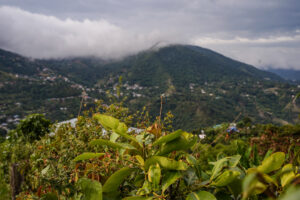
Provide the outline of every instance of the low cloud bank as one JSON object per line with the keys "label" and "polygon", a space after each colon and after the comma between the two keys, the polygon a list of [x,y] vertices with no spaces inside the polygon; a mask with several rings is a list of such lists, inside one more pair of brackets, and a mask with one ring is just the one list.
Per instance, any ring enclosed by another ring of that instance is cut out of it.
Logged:
{"label": "low cloud bank", "polygon": [[260,38],[251,39],[242,37],[237,37],[230,39],[223,39],[207,37],[198,37],[191,40],[190,43],[197,45],[211,48],[221,53],[234,59],[239,60],[263,69],[272,68],[278,68],[295,69],[300,70],[300,34],[298,29],[292,35],[286,36],[276,36]]}
{"label": "low cloud bank", "polygon": [[1,30],[0,43],[0,47],[9,50],[19,53],[25,56],[36,58],[58,58],[80,56],[96,56],[107,59],[118,58],[149,48],[158,41],[166,41],[169,36],[158,31],[153,31],[146,34],[137,34],[121,28],[104,20],[93,21],[86,19],[82,21],[78,21],[70,19],[62,20],[52,16],[31,13],[17,8],[4,6],[0,8],[0,24]]}
{"label": "low cloud bank", "polygon": [[[98,20],[75,20],[70,18],[64,19],[47,15],[34,13],[10,6],[0,6],[0,25],[1,29],[0,40],[0,48],[15,52],[28,57],[37,58],[56,58],[94,56],[106,59],[116,59],[148,49],[158,42],[162,42],[163,45],[174,43],[184,43],[196,45],[212,49],[232,58],[251,64],[260,68],[292,68],[300,70],[300,30],[287,31],[282,33],[277,31],[275,35],[266,34],[255,37],[251,33],[248,37],[245,31],[240,32],[236,31],[215,31],[213,35],[203,32],[191,31],[178,26],[172,25],[154,29],[148,24],[147,29],[142,29],[146,25],[137,24],[134,29],[124,26],[113,24],[104,19]],[[156,24],[161,24],[158,20]]]}

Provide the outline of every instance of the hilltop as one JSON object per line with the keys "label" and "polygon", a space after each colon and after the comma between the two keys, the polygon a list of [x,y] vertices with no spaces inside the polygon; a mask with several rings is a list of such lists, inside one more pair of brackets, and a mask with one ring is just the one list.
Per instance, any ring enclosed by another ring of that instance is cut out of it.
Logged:
{"label": "hilltop", "polygon": [[[6,120],[17,113],[21,115],[22,113],[39,112],[45,113],[53,120],[63,120],[74,116],[78,113],[82,91],[87,92],[86,105],[91,105],[97,99],[108,100],[106,91],[110,90],[115,96],[119,80],[122,75],[121,95],[127,97],[125,104],[133,111],[140,110],[145,105],[153,117],[159,114],[161,95],[163,96],[163,113],[171,110],[175,116],[174,123],[175,127],[179,127],[187,129],[194,129],[223,122],[232,122],[249,116],[254,122],[285,124],[297,122],[299,111],[299,101],[294,101],[295,96],[300,90],[296,85],[291,85],[280,77],[272,73],[258,69],[250,65],[233,60],[211,50],[195,46],[185,45],[171,45],[160,49],[150,50],[115,61],[107,61],[96,58],[78,58],[43,60],[34,60],[1,50],[0,71],[3,76],[12,77],[5,81],[1,77],[1,105],[5,105],[5,109],[1,109],[1,116],[6,115]],[[16,112],[14,104],[21,103],[20,109]],[[10,99],[5,98],[9,93]],[[3,118],[2,123],[6,123]]]}

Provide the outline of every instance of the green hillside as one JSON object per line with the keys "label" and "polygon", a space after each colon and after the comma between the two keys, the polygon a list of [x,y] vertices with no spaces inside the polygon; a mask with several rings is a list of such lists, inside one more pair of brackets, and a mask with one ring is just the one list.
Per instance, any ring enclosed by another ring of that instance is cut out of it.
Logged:
{"label": "green hillside", "polygon": [[297,122],[300,109],[299,100],[295,100],[295,96],[300,90],[296,85],[290,85],[277,75],[261,70],[249,65],[233,60],[210,50],[195,46],[183,45],[174,45],[166,47],[142,52],[136,55],[130,56],[118,61],[106,61],[96,58],[74,58],[58,60],[31,60],[15,54],[0,50],[0,71],[14,78],[14,80],[6,81],[1,78],[1,105],[6,105],[5,109],[1,109],[2,123],[16,113],[15,103],[21,103],[21,113],[44,112],[53,120],[61,120],[70,118],[78,113],[80,105],[81,93],[86,91],[88,98],[83,102],[89,107],[90,103],[97,99],[103,99],[104,103],[108,103],[107,91],[116,96],[120,76],[122,76],[121,96],[126,98],[124,104],[134,111],[146,106],[152,117],[156,116],[160,113],[161,96],[163,96],[163,114],[170,110],[175,114],[175,126],[191,130],[224,122],[232,122],[249,116],[254,122],[284,124]]}
{"label": "green hillside", "polygon": [[273,80],[281,80],[281,78],[271,73],[259,70],[249,65],[232,60],[210,50],[194,46],[174,45],[154,51],[146,52],[142,53],[127,60],[127,62],[122,61],[118,64],[123,66],[122,70],[127,69],[128,80],[132,83],[138,83],[144,86],[151,86],[159,84],[165,84],[170,77],[176,87],[189,87],[189,83],[205,84],[205,82],[226,81],[234,81],[251,79],[254,80],[260,80],[265,78]]}
{"label": "green hillside", "polygon": [[[251,118],[255,121],[282,123],[293,122],[297,119],[298,107],[290,104],[294,95],[300,88],[286,84],[281,78],[274,74],[260,70],[252,66],[232,60],[212,51],[198,47],[181,45],[174,45],[154,51],[147,51],[113,64],[114,70],[111,76],[106,79],[100,87],[106,90],[116,84],[118,76],[122,76],[125,83],[129,85],[138,84],[137,89],[130,89],[126,84],[123,88],[124,93],[130,97],[127,102],[129,107],[134,109],[140,109],[143,105],[147,105],[150,109],[152,115],[159,113],[160,103],[160,95],[163,95],[165,103],[163,106],[164,111],[170,110],[176,115],[182,117],[174,119],[178,127],[189,127],[196,128],[223,122],[230,122],[237,118],[240,119],[247,116]],[[134,98],[138,93],[140,97]],[[119,67],[120,71],[116,71]]]}
{"label": "green hillside", "polygon": [[300,70],[290,69],[274,69],[270,68],[267,70],[278,75],[287,80],[293,81],[294,82],[298,82],[299,84],[300,80]]}

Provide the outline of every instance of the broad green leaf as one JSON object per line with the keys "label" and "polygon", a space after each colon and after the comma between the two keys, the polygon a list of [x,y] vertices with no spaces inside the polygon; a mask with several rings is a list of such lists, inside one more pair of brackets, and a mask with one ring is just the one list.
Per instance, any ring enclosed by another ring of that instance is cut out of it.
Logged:
{"label": "broad green leaf", "polygon": [[240,176],[240,172],[239,171],[227,170],[225,171],[212,182],[212,185],[220,187],[226,186],[232,182],[239,176]]}
{"label": "broad green leaf", "polygon": [[77,183],[78,186],[80,187],[81,191],[83,194],[82,200],[102,200],[102,186],[100,182],[85,178],[81,178]]}
{"label": "broad green leaf", "polygon": [[158,163],[155,164],[157,165],[151,165],[148,171],[148,179],[151,184],[152,182],[152,186],[154,190],[158,190],[161,176],[161,171],[160,167]]}
{"label": "broad green leaf", "polygon": [[142,144],[140,143],[139,142],[136,138],[126,133],[116,132],[116,133],[125,138],[132,141],[140,147],[142,147]]}
{"label": "broad green leaf", "polygon": [[196,137],[192,134],[184,131],[181,135],[186,139],[188,139],[186,140]]}
{"label": "broad green leaf", "polygon": [[145,165],[144,160],[140,155],[137,155],[135,156],[137,160],[142,167],[144,167],[144,163]]}
{"label": "broad green leaf", "polygon": [[131,145],[126,143],[122,143],[112,142],[108,140],[100,139],[95,139],[90,142],[90,145],[104,145],[114,148],[120,148],[118,149],[122,148],[125,149],[136,150],[136,148]]}
{"label": "broad green leaf", "polygon": [[170,171],[166,173],[165,174],[162,181],[162,190],[163,192],[178,179],[182,176],[180,172],[176,171]]}
{"label": "broad green leaf", "polygon": [[283,195],[278,199],[281,200],[299,200],[300,195],[300,191],[299,187],[292,186],[288,188],[284,194],[285,195]]}
{"label": "broad green leaf", "polygon": [[235,155],[233,156],[227,157],[229,162],[229,166],[232,167],[236,167],[238,164],[241,158],[241,156],[239,155]]}
{"label": "broad green leaf", "polygon": [[104,153],[95,153],[87,152],[85,153],[84,153],[76,157],[75,157],[73,161],[77,162],[78,161],[86,160],[94,158],[100,157],[104,155]]}
{"label": "broad green leaf", "polygon": [[119,137],[120,135],[114,132],[112,132],[110,136],[110,141],[112,142],[116,142],[116,141]]}
{"label": "broad green leaf", "polygon": [[152,156],[152,157],[146,160],[145,164],[145,168],[147,171],[151,164],[152,165],[157,163],[163,168],[171,170],[186,170],[188,168],[187,164],[181,161],[177,161],[166,157],[160,156]]}
{"label": "broad green leaf", "polygon": [[264,158],[264,160],[270,156],[273,152],[273,149],[269,149],[265,155]]}
{"label": "broad green leaf", "polygon": [[128,129],[125,123],[121,122],[117,119],[113,117],[107,115],[99,114],[94,114],[94,116],[93,117],[98,120],[101,125],[106,129],[111,130],[121,136],[125,137],[125,138],[135,142],[136,143],[140,146],[142,147],[142,146],[135,137],[132,136],[126,133]]}
{"label": "broad green leaf", "polygon": [[278,183],[277,183],[276,179],[275,179],[272,177],[266,174],[262,174],[262,176],[265,182],[269,183],[267,184],[272,184],[276,186],[277,187],[278,187]]}
{"label": "broad green leaf", "polygon": [[117,171],[108,178],[103,186],[103,193],[118,192],[119,187],[124,180],[134,171],[134,169],[127,167],[125,167]]}
{"label": "broad green leaf", "polygon": [[112,130],[118,134],[126,134],[128,130],[128,129],[125,123],[121,122],[120,122],[117,127],[118,128],[116,128]]}
{"label": "broad green leaf", "polygon": [[201,167],[196,158],[193,156],[187,153],[186,152],[186,156],[185,154],[187,162],[190,164],[195,172],[196,176],[200,179],[204,178],[202,177],[201,176],[202,172],[201,171]]}
{"label": "broad green leaf", "polygon": [[158,138],[153,144],[153,146],[160,145],[164,143],[170,142],[171,141],[179,137],[183,132],[182,130],[178,130],[174,132],[162,137]]}
{"label": "broad green leaf", "polygon": [[106,129],[110,130],[117,129],[120,122],[119,121],[119,120],[113,117],[107,115],[99,114],[94,114],[93,118],[97,119],[102,126]]}
{"label": "broad green leaf", "polygon": [[212,170],[212,174],[210,180],[212,180],[218,176],[224,167],[236,167],[237,163],[238,164],[241,157],[240,155],[234,155],[236,156],[226,157],[221,159],[211,164],[215,165],[214,166]]}
{"label": "broad green leaf", "polygon": [[259,172],[256,168],[249,168],[247,171],[248,175],[249,174],[253,173],[256,174],[257,180],[260,182],[271,184],[276,185],[274,186],[278,187],[278,184],[276,180],[276,176],[272,177],[267,174]]}
{"label": "broad green leaf", "polygon": [[189,164],[194,166],[198,164],[197,159],[193,156],[189,154],[186,154],[186,157],[187,161]]}
{"label": "broad green leaf", "polygon": [[208,192],[204,191],[198,191],[200,192],[195,193],[197,192],[193,192],[189,194],[186,198],[186,200],[217,200],[215,196],[212,194]]}
{"label": "broad green leaf", "polygon": [[283,175],[281,177],[281,185],[284,187],[290,183],[296,176],[294,172],[294,169],[292,164],[289,164],[285,165],[282,169]]}
{"label": "broad green leaf", "polygon": [[264,173],[268,173],[279,169],[283,164],[285,160],[285,153],[281,152],[276,152],[271,155],[264,160],[263,161],[261,165],[257,167],[257,170]]}
{"label": "broad green leaf", "polygon": [[267,186],[262,183],[258,181],[257,176],[257,172],[252,172],[245,177],[243,181],[243,199],[247,199],[249,196],[254,195],[260,194],[264,192],[267,188]]}
{"label": "broad green leaf", "polygon": [[179,137],[169,142],[162,146],[160,150],[157,154],[159,156],[168,154],[172,152],[172,151],[187,150],[195,144],[196,140],[188,140],[183,137]]}
{"label": "broad green leaf", "polygon": [[256,182],[256,173],[251,173],[249,174],[244,178],[242,187],[243,189],[243,199],[247,199],[251,194],[254,189],[253,186],[255,180]]}

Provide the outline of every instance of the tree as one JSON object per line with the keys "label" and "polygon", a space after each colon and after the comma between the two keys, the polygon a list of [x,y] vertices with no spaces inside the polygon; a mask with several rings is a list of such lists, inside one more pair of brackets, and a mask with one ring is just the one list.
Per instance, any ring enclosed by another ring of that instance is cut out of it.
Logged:
{"label": "tree", "polygon": [[19,123],[15,131],[16,131],[18,137],[22,137],[22,136],[27,140],[31,142],[39,139],[50,131],[50,127],[51,123],[50,120],[46,119],[44,115],[40,114],[32,114],[28,116]]}

